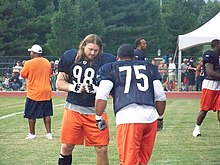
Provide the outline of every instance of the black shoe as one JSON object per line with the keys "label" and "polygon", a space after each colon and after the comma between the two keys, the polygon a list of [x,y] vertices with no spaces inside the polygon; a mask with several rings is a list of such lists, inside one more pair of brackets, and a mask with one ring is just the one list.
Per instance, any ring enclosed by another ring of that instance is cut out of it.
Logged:
{"label": "black shoe", "polygon": [[162,130],[163,128],[163,119],[158,119],[157,130],[158,131]]}

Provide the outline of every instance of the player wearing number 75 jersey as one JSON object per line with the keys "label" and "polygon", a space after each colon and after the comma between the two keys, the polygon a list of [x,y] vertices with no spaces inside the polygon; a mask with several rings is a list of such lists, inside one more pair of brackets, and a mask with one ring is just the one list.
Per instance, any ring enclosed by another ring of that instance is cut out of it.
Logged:
{"label": "player wearing number 75 jersey", "polygon": [[161,82],[160,83],[161,77],[155,66],[146,61],[134,60],[134,50],[130,45],[126,44],[120,46],[117,52],[118,61],[106,64],[100,68],[97,77],[98,82],[100,83],[96,94],[95,111],[96,109],[96,119],[100,123],[96,126],[101,130],[105,130],[105,121],[102,117],[105,107],[106,109],[108,95],[111,93],[112,97],[113,97],[114,111],[116,118],[116,123],[117,127],[116,132],[116,136],[120,165],[146,165],[150,159],[152,152],[155,140],[157,129],[157,121],[158,117],[164,114],[166,102],[166,97]]}
{"label": "player wearing number 75 jersey", "polygon": [[[109,132],[108,128],[103,131],[98,130],[96,126],[94,105],[95,101],[95,96],[97,85],[95,82],[95,78],[97,74],[99,68],[106,63],[110,62],[115,61],[115,56],[107,53],[102,53],[102,42],[100,38],[95,34],[90,34],[84,38],[81,42],[78,50],[70,50],[66,51],[59,61],[58,68],[59,73],[57,79],[56,85],[58,90],[64,91],[68,92],[66,103],[64,107],[63,120],[62,124],[60,140],[61,144],[61,148],[58,163],[60,165],[71,165],[72,161],[72,152],[76,144],[77,145],[82,145],[85,143],[86,146],[94,146],[96,151],[97,159],[97,165],[107,165],[109,164],[107,152],[107,147],[109,143]],[[102,117],[107,121],[107,116],[105,112]]]}

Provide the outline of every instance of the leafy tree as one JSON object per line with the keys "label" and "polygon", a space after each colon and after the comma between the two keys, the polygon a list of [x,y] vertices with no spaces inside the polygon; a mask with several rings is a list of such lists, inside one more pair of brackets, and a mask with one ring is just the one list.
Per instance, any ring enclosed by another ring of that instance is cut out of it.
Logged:
{"label": "leafy tree", "polygon": [[1,26],[0,31],[1,46],[0,53],[1,56],[11,56],[22,55],[25,51],[26,50],[28,45],[36,39],[36,34],[30,33],[29,34],[29,29],[33,29],[30,26],[30,20],[33,16],[34,14],[33,1],[31,0],[26,1],[22,0],[13,0],[7,1],[9,0],[4,0],[0,2],[1,3],[0,8],[0,22]]}
{"label": "leafy tree", "polygon": [[47,3],[42,3],[45,4],[40,6],[32,0],[4,0],[0,2],[0,22],[1,26],[0,31],[0,43],[1,41],[0,54],[2,56],[21,56],[27,53],[27,48],[33,44],[36,43],[43,45],[45,42],[45,35],[50,29],[48,22],[50,18],[49,13],[53,11],[52,3],[48,0]]}
{"label": "leafy tree", "polygon": [[53,33],[48,34],[47,39],[47,46],[51,53],[57,56],[62,54],[66,48],[71,48],[74,43],[75,39],[79,40],[78,39],[77,32],[75,26],[76,25],[75,18],[76,17],[75,14],[74,6],[71,0],[66,0],[64,1],[60,0],[58,1],[59,5],[58,11],[55,12],[52,18],[51,23],[51,32]]}
{"label": "leafy tree", "polygon": [[[196,29],[198,24],[197,20],[200,8],[206,4],[203,0],[179,0],[181,1],[169,0],[171,1],[167,1],[164,4],[162,18],[163,22],[164,20],[164,25],[163,29],[164,33],[163,32],[164,38],[166,35],[167,42],[163,42],[166,43],[163,47],[174,50],[177,48],[177,40],[178,35],[183,34],[185,34]],[[192,57],[197,55],[198,53],[199,55],[199,49],[193,48],[194,49],[187,50],[183,52],[183,55]]]}
{"label": "leafy tree", "polygon": [[51,18],[55,9],[54,5],[53,0],[46,0],[48,1],[42,0],[35,0],[33,5],[36,11],[36,16],[33,18],[32,19],[33,25],[32,23],[33,28],[34,28],[32,32],[36,32],[37,36],[37,40],[36,38],[35,42],[38,43],[43,46],[44,50],[44,54],[48,54],[51,55],[50,51],[47,49],[46,44],[47,39],[46,37],[49,32],[50,34],[51,28],[51,23],[50,25]]}
{"label": "leafy tree", "polygon": [[147,40],[149,46],[148,49],[149,54],[153,54],[157,49],[158,41],[155,36],[159,30],[158,23],[160,18],[159,5],[156,4],[155,1],[135,0],[100,0],[100,6],[102,13],[102,17],[105,23],[106,27],[106,31],[105,40],[107,44],[106,50],[110,52],[116,53],[117,47],[124,43],[128,43],[133,45],[136,38],[141,37],[145,37]]}
{"label": "leafy tree", "polygon": [[57,56],[61,56],[66,49],[78,48],[79,44],[80,41],[87,35],[91,33],[95,33],[102,36],[104,24],[100,16],[100,10],[98,4],[95,0],[77,0],[73,1],[69,0],[60,0],[59,3],[59,9],[54,15],[52,19],[52,32],[48,37],[47,45],[51,52]]}
{"label": "leafy tree", "polygon": [[[44,50],[44,54],[60,56],[66,49],[77,48],[82,38],[91,33],[95,33],[99,35],[107,45],[104,51],[115,53],[119,45],[126,43],[133,44],[136,37],[146,37],[148,44],[147,52],[149,56],[156,57],[158,48],[162,49],[163,54],[170,49],[175,50],[177,43],[177,38],[179,34],[185,34],[197,28],[205,23],[218,13],[220,8],[220,2],[210,0],[206,3],[202,0],[153,0],[149,1],[143,0],[0,0],[0,53],[1,59],[6,56],[22,56],[28,54],[26,49],[35,43],[42,45]],[[186,56],[197,56],[201,54],[202,47],[197,47],[182,52]],[[159,2],[163,2],[161,7]]]}
{"label": "leafy tree", "polygon": [[216,1],[214,2],[208,1],[206,5],[202,6],[202,7],[199,13],[198,22],[197,20],[198,24],[198,25],[202,25],[209,21],[212,18],[218,13],[220,12],[220,3]]}

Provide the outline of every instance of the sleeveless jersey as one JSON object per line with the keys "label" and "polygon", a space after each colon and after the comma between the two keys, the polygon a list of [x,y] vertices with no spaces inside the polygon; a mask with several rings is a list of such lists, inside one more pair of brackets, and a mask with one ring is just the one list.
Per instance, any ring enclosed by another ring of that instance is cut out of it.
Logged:
{"label": "sleeveless jersey", "polygon": [[[90,62],[85,60],[81,60],[74,64],[74,60],[77,53],[77,49],[67,50],[62,56],[59,62],[58,67],[58,71],[60,72],[64,72],[69,75],[69,79],[68,82],[73,84],[73,82],[78,83],[86,83],[93,84],[97,85],[95,81],[95,78],[97,74],[98,69],[103,65],[109,62],[115,61],[115,56],[109,53],[103,53],[97,56],[91,65]],[[72,104],[73,104],[86,107],[93,107],[95,102],[95,94],[83,92],[84,93],[80,93],[68,92],[67,100],[66,101]]]}
{"label": "sleeveless jersey", "polygon": [[206,70],[205,65],[206,63],[210,63],[214,65],[213,66],[214,71],[220,74],[220,56],[213,51],[212,50],[208,50],[204,52],[203,57],[203,63],[205,74],[205,79],[212,80],[216,80],[216,79],[206,74]]}
{"label": "sleeveless jersey", "polygon": [[150,63],[146,61],[135,60],[133,61],[118,61],[111,63],[105,65],[101,67],[98,73],[97,80],[99,82],[102,80],[110,80],[113,84],[113,88],[111,92],[112,96],[113,96],[114,110],[115,114],[122,108],[132,103],[141,104],[152,106],[154,106],[154,92],[153,81],[156,80],[161,80],[161,76],[156,67]]}

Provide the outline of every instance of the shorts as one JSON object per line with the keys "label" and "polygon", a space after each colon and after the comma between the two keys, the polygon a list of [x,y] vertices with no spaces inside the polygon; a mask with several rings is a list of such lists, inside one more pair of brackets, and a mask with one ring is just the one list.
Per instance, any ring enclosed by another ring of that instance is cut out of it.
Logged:
{"label": "shorts", "polygon": [[152,154],[154,144],[156,136],[157,128],[157,120],[152,123],[142,123],[122,124],[117,126],[117,138],[116,136],[117,141],[117,145],[119,156],[120,165],[132,165],[147,164],[149,161]]}
{"label": "shorts", "polygon": [[220,91],[211,90],[207,89],[202,89],[202,95],[200,103],[200,110],[204,110],[207,111],[211,110],[216,111],[220,111]]}
{"label": "shorts", "polygon": [[[64,108],[63,118],[61,131],[60,138],[60,142],[64,144],[84,145],[89,146],[107,146],[109,143],[109,128],[107,127],[105,130],[101,131],[97,128],[96,124],[95,115],[88,114],[81,114],[72,110],[65,109]],[[106,122],[108,126],[108,121],[107,115],[105,112],[102,116],[102,117]]]}
{"label": "shorts", "polygon": [[25,109],[24,114],[24,118],[34,119],[38,118],[42,118],[48,116],[53,116],[53,112],[52,99],[48,101],[36,101],[29,99],[31,98],[26,98]]}

